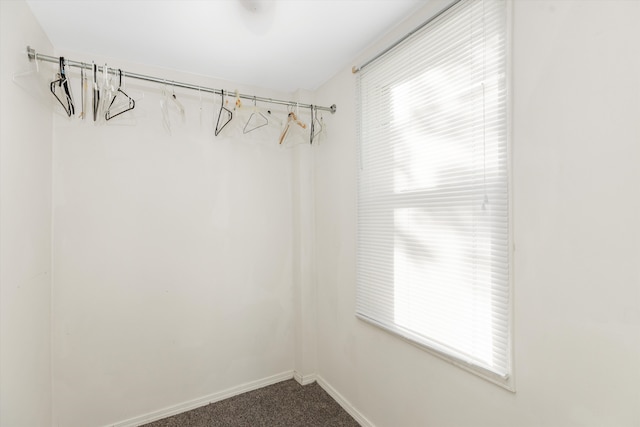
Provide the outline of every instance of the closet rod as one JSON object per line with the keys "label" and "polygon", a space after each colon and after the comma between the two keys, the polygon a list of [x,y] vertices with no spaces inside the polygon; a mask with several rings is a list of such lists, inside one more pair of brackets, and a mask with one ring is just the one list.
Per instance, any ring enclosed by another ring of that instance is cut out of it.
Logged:
{"label": "closet rod", "polygon": [[[121,71],[125,77],[151,82],[169,85],[169,86],[201,91],[207,93],[211,93],[222,96],[223,90],[210,88],[151,76],[125,71]],[[274,104],[327,111],[333,114],[336,110],[336,105],[334,104],[329,107],[318,106],[316,105],[301,103],[243,94],[238,94],[238,97],[248,100],[252,100]],[[30,61],[36,60],[55,63],[59,63],[60,58],[38,53],[31,47],[27,45],[27,54]],[[65,65],[92,70],[92,64],[70,60],[65,58]],[[225,95],[230,96],[235,96],[234,92],[225,91]],[[105,71],[103,66],[102,73]]]}

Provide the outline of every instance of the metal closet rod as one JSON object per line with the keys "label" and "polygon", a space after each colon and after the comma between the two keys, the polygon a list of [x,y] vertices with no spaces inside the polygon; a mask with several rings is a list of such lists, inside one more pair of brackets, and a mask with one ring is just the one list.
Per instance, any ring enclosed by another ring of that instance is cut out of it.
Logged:
{"label": "metal closet rod", "polygon": [[[223,89],[217,89],[180,82],[126,71],[122,70],[125,77],[177,87],[194,90],[207,93],[212,93],[218,95],[223,95]],[[237,96],[244,99],[270,103],[274,104],[321,110],[331,112],[332,114],[336,112],[336,105],[334,104],[329,107],[317,106],[317,105],[294,102],[243,94],[238,94]],[[59,63],[60,58],[52,56],[36,53],[36,50],[27,45],[27,53],[30,61],[36,60],[55,63]],[[65,65],[92,70],[92,64],[70,60],[65,58]],[[235,92],[230,92],[225,90],[224,94],[235,96]]]}

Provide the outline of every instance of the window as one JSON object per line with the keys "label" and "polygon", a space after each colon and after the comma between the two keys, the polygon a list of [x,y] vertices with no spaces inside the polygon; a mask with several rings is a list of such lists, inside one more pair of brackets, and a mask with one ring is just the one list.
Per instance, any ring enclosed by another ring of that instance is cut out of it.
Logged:
{"label": "window", "polygon": [[506,44],[506,6],[503,0],[461,0],[376,60],[363,67],[358,74],[359,112],[358,226],[357,249],[357,316],[392,332],[486,378],[509,387],[510,361],[510,286],[509,171],[507,135]]}

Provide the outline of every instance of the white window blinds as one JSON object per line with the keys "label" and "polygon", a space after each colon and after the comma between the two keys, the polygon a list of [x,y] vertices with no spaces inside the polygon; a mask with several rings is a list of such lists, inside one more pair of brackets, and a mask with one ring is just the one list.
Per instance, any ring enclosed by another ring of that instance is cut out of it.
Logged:
{"label": "white window blinds", "polygon": [[504,1],[462,0],[386,54],[361,70],[358,76],[359,106],[359,141],[357,275],[357,315],[487,376],[505,380],[510,373],[509,218],[506,95],[506,17]]}

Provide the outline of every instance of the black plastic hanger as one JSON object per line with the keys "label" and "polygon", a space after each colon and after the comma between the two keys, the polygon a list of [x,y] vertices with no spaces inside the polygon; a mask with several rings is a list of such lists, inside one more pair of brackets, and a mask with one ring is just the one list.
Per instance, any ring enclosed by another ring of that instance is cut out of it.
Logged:
{"label": "black plastic hanger", "polygon": [[[50,91],[62,106],[68,116],[70,117],[75,114],[75,109],[71,90],[65,69],[65,62],[64,57],[59,57],[59,72],[57,75],[57,79],[50,83]],[[61,96],[56,95],[56,86],[62,90]]]}

